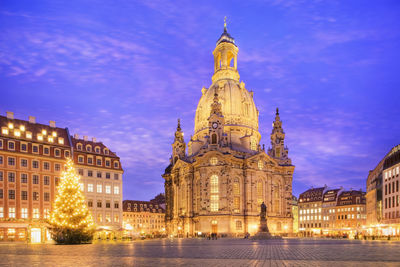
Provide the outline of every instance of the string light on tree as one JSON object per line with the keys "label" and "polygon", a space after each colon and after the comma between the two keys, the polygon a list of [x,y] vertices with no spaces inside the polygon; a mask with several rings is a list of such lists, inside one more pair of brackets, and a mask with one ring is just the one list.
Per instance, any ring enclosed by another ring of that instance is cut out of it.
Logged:
{"label": "string light on tree", "polygon": [[50,228],[53,238],[58,243],[84,243],[89,242],[93,239],[93,235],[95,231],[95,225],[91,214],[87,207],[85,198],[81,190],[80,181],[80,176],[77,174],[72,160],[69,157],[65,166],[65,170],[62,174],[59,185],[57,188],[57,194],[49,220]]}

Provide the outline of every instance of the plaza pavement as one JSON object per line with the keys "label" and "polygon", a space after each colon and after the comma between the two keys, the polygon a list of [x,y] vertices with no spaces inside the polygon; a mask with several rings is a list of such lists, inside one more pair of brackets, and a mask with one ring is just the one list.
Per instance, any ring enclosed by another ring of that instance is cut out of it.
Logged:
{"label": "plaza pavement", "polygon": [[64,245],[9,243],[0,243],[0,266],[76,266],[80,267],[89,266],[202,266],[208,267],[215,266],[346,266],[400,266],[400,242],[388,241],[331,240],[327,239],[289,239],[256,241],[241,239],[220,239],[216,240],[196,239],[164,239],[162,240],[150,240],[127,242],[108,242],[85,245]]}

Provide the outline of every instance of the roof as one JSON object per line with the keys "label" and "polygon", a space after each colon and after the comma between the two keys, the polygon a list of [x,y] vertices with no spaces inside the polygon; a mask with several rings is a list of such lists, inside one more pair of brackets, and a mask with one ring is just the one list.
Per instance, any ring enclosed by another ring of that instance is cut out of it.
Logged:
{"label": "roof", "polygon": [[312,188],[300,194],[299,198],[299,202],[311,202],[322,201],[323,197],[324,189],[325,191],[326,187],[321,187],[319,188]]}
{"label": "roof", "polygon": [[217,44],[215,45],[218,45],[223,42],[231,43],[235,45],[236,46],[234,38],[228,33],[226,28],[224,28],[224,32],[222,33],[220,37],[217,41]]}
{"label": "roof", "polygon": [[383,165],[383,169],[386,169],[392,167],[392,166],[397,164],[400,163],[400,145],[396,145],[398,146],[393,147],[391,151],[386,158]]}
{"label": "roof", "polygon": [[[71,137],[72,144],[74,148],[74,151],[81,152],[87,152],[91,154],[95,154],[104,155],[104,156],[118,158],[118,157],[115,152],[113,152],[106,146],[101,142],[96,142],[82,139],[78,139],[72,136]],[[93,150],[90,152],[89,152],[85,150],[80,151],[76,149],[76,145],[79,143],[81,143],[85,149],[86,145],[91,145]],[[96,153],[94,150],[96,146],[100,147],[100,153]],[[105,154],[103,149],[107,149],[109,152],[109,154]]]}
{"label": "roof", "polygon": [[[13,123],[13,130],[11,128],[9,134],[6,136],[20,140],[35,141],[39,143],[45,143],[53,145],[62,145],[57,142],[57,138],[63,138],[63,142],[62,146],[70,146],[69,141],[68,128],[51,127],[50,125],[46,125],[34,122],[35,123],[24,120],[8,118],[0,115],[0,127],[8,127],[9,123]],[[10,132],[17,129],[21,132],[21,136],[17,137]],[[23,133],[26,132],[32,132],[32,138],[27,138]],[[46,136],[53,137],[54,141],[50,143],[46,137]],[[38,140],[36,136],[41,135],[44,137],[43,140]],[[20,126],[24,126],[24,131],[20,130]],[[45,130],[45,134],[43,134]]]}
{"label": "roof", "polygon": [[[361,204],[365,204],[366,202],[366,196],[365,198],[366,193],[360,190],[352,190],[348,191],[344,191],[338,196],[338,200],[337,205],[339,206],[346,205]],[[357,203],[357,198],[359,201],[359,203]]]}
{"label": "roof", "polygon": [[[123,211],[126,212],[135,212],[133,209],[137,206],[137,210],[136,212],[142,212],[161,213],[165,213],[165,210],[162,205],[156,203],[151,201],[130,200],[129,200],[124,200],[123,203]],[[141,206],[142,204],[142,208],[141,210]],[[131,210],[128,209],[131,208]]]}
{"label": "roof", "polygon": [[324,195],[323,196],[323,202],[336,202],[337,198],[337,196],[340,190],[343,190],[341,189],[333,189],[325,191]]}

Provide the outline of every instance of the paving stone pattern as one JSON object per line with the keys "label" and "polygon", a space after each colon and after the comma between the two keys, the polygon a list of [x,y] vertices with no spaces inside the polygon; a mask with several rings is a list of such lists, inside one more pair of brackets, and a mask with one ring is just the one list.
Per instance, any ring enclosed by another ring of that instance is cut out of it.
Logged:
{"label": "paving stone pattern", "polygon": [[216,240],[194,239],[164,239],[162,240],[149,240],[129,242],[116,242],[98,243],[87,245],[68,245],[5,243],[0,243],[0,266],[114,266],[231,266],[365,266],[400,266],[400,242],[344,240],[314,239],[290,239],[257,241],[238,239],[220,239]]}

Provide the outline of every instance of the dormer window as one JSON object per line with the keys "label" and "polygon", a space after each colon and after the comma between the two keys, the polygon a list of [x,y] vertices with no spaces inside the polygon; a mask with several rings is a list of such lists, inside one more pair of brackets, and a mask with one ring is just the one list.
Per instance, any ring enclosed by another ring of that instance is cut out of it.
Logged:
{"label": "dormer window", "polygon": [[21,131],[25,131],[25,126],[24,125],[20,125],[20,129]]}
{"label": "dormer window", "polygon": [[105,148],[104,150],[104,154],[108,155],[109,154],[109,150]]}
{"label": "dormer window", "polygon": [[37,138],[39,141],[43,141],[43,135],[39,134],[38,133]]}
{"label": "dormer window", "polygon": [[77,150],[82,150],[82,144],[77,144]]}
{"label": "dormer window", "polygon": [[42,135],[46,135],[47,133],[47,131],[46,130],[42,130]]}
{"label": "dormer window", "polygon": [[8,135],[9,131],[9,129],[5,127],[3,127],[2,130],[2,134],[7,135]]}
{"label": "dormer window", "polygon": [[53,137],[57,137],[57,132],[53,131],[52,134]]}
{"label": "dormer window", "polygon": [[91,152],[92,151],[92,147],[89,145],[86,146],[86,151]]}
{"label": "dormer window", "polygon": [[15,129],[14,132],[14,136],[19,137],[21,136],[21,132],[19,130]]}
{"label": "dormer window", "polygon": [[9,129],[13,129],[14,127],[15,126],[11,123],[9,123],[8,126]]}
{"label": "dormer window", "polygon": [[114,168],[119,168],[119,162],[118,161],[114,161]]}
{"label": "dormer window", "polygon": [[100,147],[96,147],[95,150],[96,153],[100,153]]}
{"label": "dormer window", "polygon": [[28,131],[26,133],[26,138],[28,139],[32,139],[32,133]]}
{"label": "dormer window", "polygon": [[60,137],[58,139],[58,143],[63,145],[64,143],[64,139]]}

